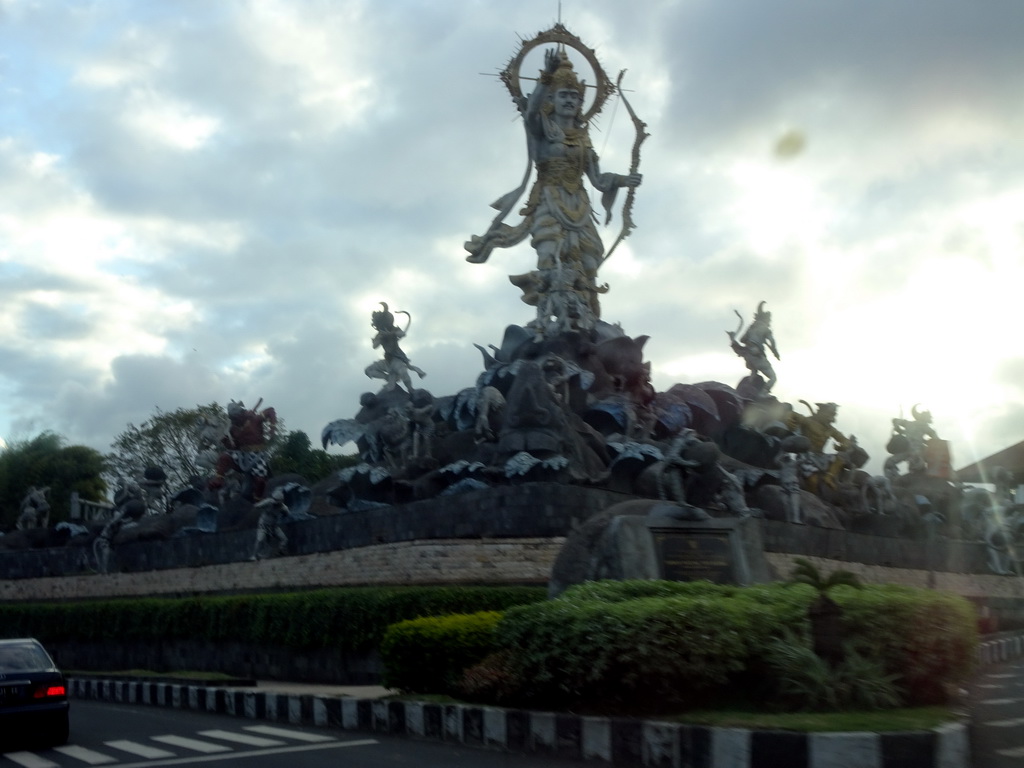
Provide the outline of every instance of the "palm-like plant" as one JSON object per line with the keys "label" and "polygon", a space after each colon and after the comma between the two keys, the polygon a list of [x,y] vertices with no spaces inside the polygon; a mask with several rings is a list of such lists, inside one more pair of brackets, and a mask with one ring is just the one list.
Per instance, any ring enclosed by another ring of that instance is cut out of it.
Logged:
{"label": "palm-like plant", "polygon": [[842,609],[827,593],[836,586],[849,586],[860,589],[862,585],[858,577],[852,572],[845,570],[835,570],[825,577],[815,565],[805,558],[795,558],[788,584],[806,584],[815,589],[818,595],[808,608],[812,640],[814,652],[833,667],[841,663],[844,657],[843,642]]}

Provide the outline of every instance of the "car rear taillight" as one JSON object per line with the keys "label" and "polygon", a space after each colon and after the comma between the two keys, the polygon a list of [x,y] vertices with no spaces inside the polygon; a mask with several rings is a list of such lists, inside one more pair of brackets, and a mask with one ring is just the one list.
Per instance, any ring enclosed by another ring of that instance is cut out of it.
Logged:
{"label": "car rear taillight", "polygon": [[39,699],[46,698],[51,698],[66,697],[66,687],[63,685],[48,685],[38,687],[33,693],[33,698]]}

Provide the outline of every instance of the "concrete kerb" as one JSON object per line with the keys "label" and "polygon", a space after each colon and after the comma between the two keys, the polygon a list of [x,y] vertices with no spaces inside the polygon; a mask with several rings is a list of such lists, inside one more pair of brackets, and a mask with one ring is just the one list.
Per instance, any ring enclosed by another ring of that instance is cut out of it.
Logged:
{"label": "concrete kerb", "polygon": [[993,637],[980,643],[978,649],[977,659],[980,666],[995,664],[1024,657],[1024,632],[1007,632],[1000,633]]}
{"label": "concrete kerb", "polygon": [[[496,750],[553,755],[569,759],[601,761],[614,766],[646,766],[661,768],[766,768],[783,765],[789,768],[877,768],[896,764],[910,768],[960,768],[970,764],[967,723],[951,723],[930,731],[891,733],[804,733],[707,727],[649,720],[537,712],[470,705],[411,702],[161,683],[70,677],[68,683],[72,698],[137,702],[302,725],[402,736]],[[1001,653],[1024,645],[999,645]]]}

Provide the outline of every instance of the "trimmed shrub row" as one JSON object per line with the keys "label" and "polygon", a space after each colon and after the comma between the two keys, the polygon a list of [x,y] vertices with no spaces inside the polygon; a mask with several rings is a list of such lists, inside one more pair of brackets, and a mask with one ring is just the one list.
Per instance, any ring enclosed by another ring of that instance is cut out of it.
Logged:
{"label": "trimmed shrub row", "polygon": [[382,682],[387,687],[403,690],[442,693],[457,693],[465,670],[483,660],[493,649],[495,628],[503,615],[498,610],[471,614],[456,614],[447,616],[418,618],[397,623],[387,629],[380,647],[380,653],[385,669]]}
{"label": "trimmed shrub row", "polygon": [[215,642],[241,642],[300,650],[330,648],[358,653],[377,648],[388,625],[415,617],[481,611],[500,611],[515,606],[546,599],[546,589],[539,587],[367,587],[327,589],[290,593],[184,598],[157,598],[86,601],[67,604],[0,604],[0,637],[33,636],[44,642],[155,642],[163,640],[186,639]]}

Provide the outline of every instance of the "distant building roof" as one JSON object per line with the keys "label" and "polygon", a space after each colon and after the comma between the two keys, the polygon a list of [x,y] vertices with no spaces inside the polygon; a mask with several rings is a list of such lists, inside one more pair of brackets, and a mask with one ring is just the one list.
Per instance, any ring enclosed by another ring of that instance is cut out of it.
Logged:
{"label": "distant building roof", "polygon": [[964,482],[977,483],[989,482],[991,471],[996,467],[1002,467],[1014,473],[1017,483],[1024,483],[1024,440],[979,461],[956,470],[957,479]]}

